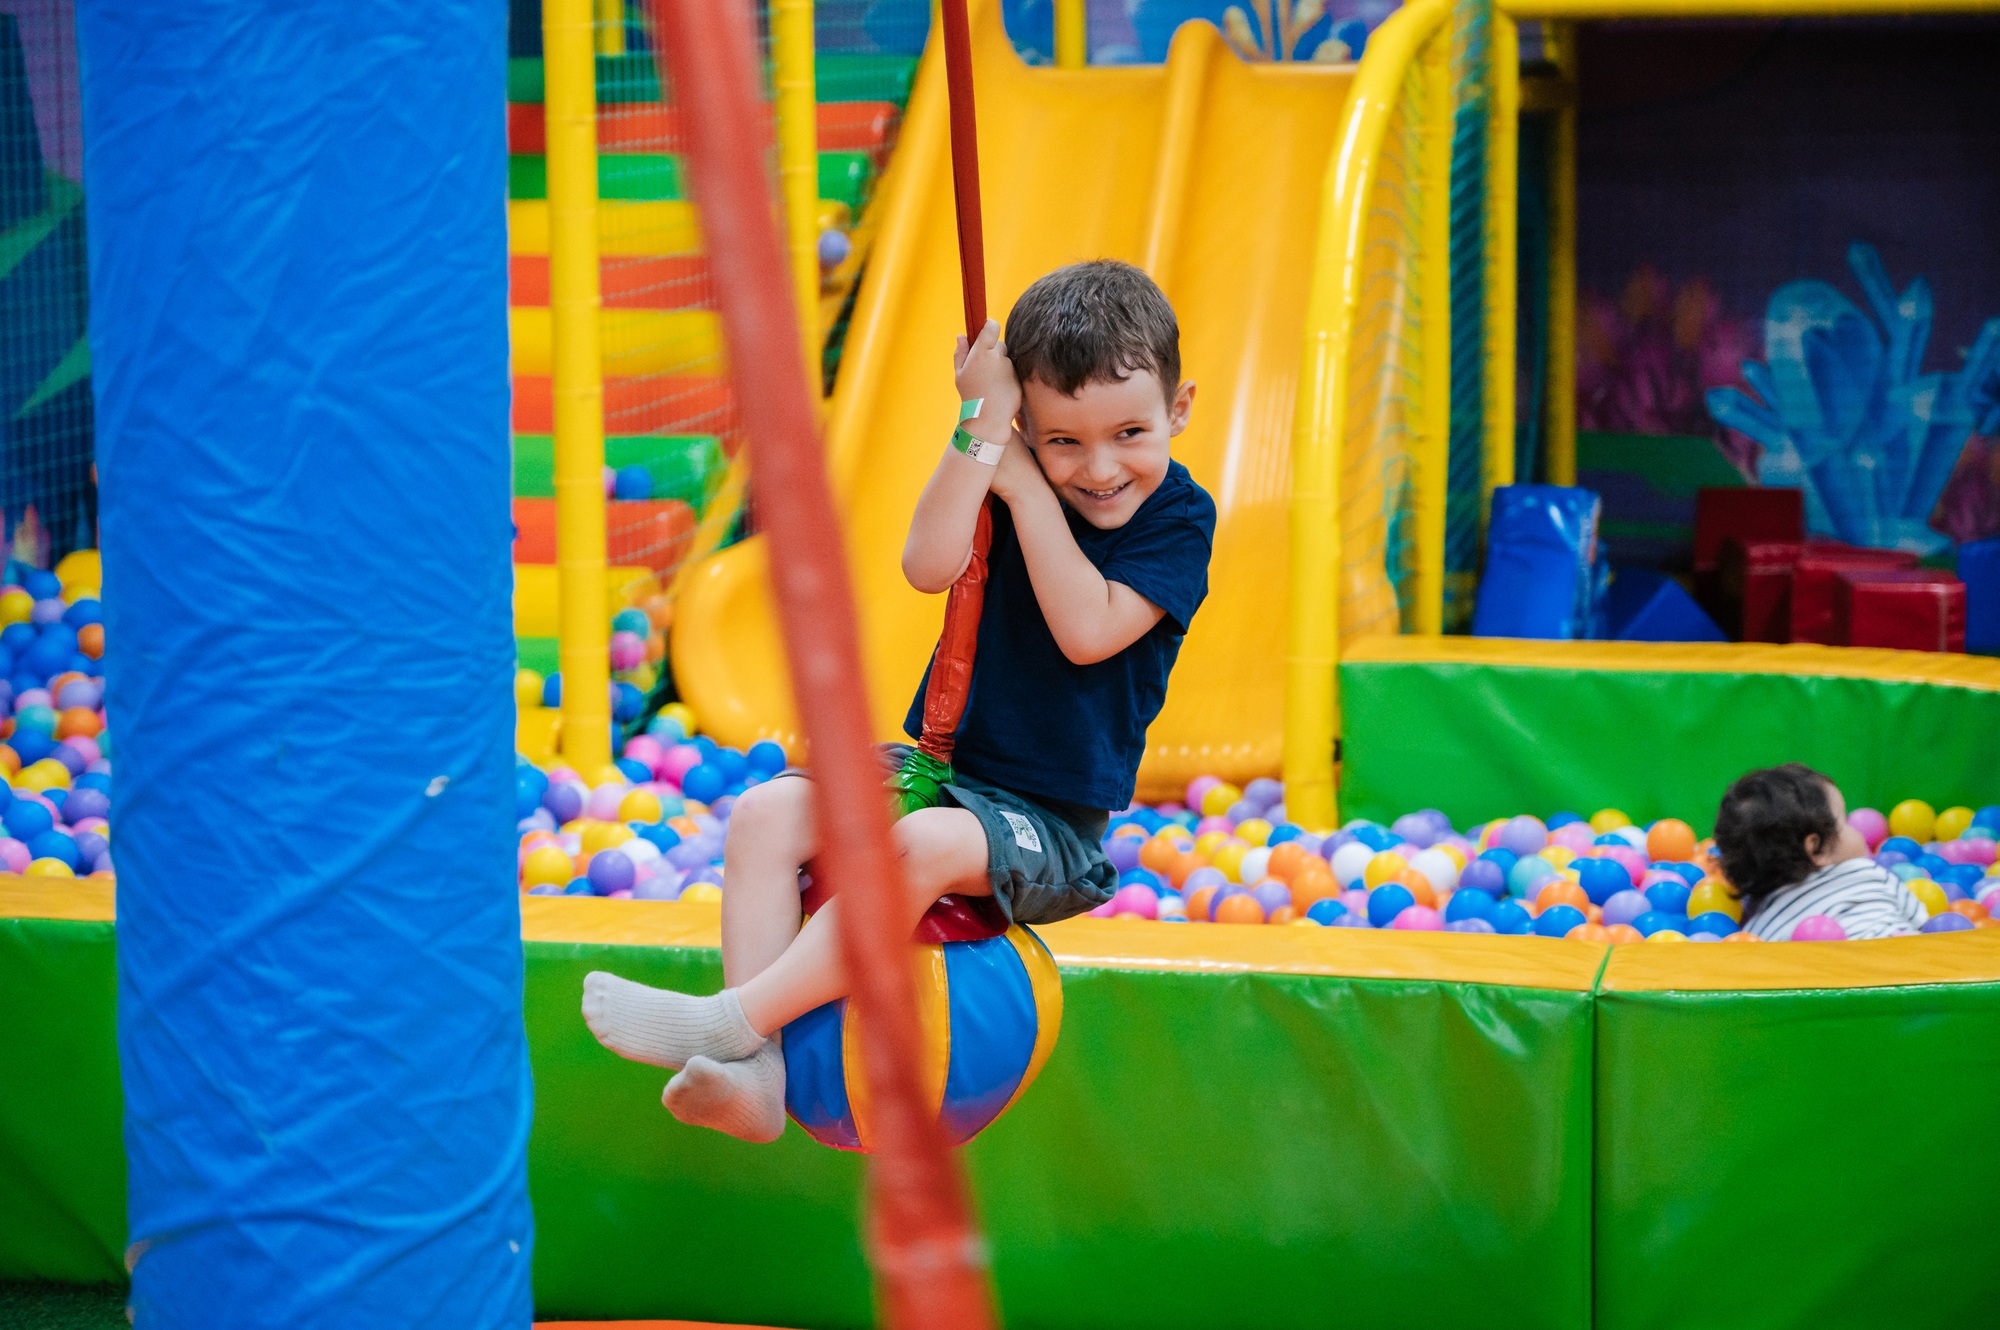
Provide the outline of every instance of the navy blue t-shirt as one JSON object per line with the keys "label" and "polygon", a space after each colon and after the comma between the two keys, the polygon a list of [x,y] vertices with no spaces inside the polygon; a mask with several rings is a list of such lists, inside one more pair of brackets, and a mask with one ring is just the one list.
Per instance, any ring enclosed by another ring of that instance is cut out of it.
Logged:
{"label": "navy blue t-shirt", "polygon": [[[1100,810],[1121,810],[1130,803],[1147,728],[1163,704],[1169,674],[1190,621],[1205,597],[1215,518],[1215,505],[1179,462],[1171,462],[1162,483],[1123,527],[1101,530],[1066,509],[1070,529],[1083,553],[1108,581],[1120,582],[1166,612],[1159,622],[1123,651],[1091,665],[1075,665],[1061,653],[1039,605],[1007,505],[994,503],[989,572],[968,703],[958,731],[954,766],[986,781],[1029,796]],[[911,738],[920,737],[927,671],[904,724]]]}

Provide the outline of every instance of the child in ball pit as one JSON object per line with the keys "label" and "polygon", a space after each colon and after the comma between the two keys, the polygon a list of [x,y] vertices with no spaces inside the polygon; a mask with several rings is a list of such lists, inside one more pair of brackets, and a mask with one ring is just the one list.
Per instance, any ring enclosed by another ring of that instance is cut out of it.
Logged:
{"label": "child in ball pit", "polygon": [[[956,383],[966,414],[917,503],[901,563],[908,582],[924,593],[946,592],[968,564],[979,510],[993,496],[992,545],[970,697],[956,737],[955,776],[937,806],[902,817],[893,830],[904,865],[911,926],[940,895],[990,896],[1012,921],[1044,924],[1086,912],[1110,899],[1118,876],[1101,847],[1109,813],[1129,805],[1148,725],[1160,709],[1179,646],[1205,593],[1216,508],[1168,449],[1187,424],[1196,385],[1181,380],[1177,319],[1162,292],[1142,271],[1123,263],[1099,260],[1058,269],[1032,284],[1011,311],[1003,345],[995,322],[957,347]],[[747,791],[733,808],[726,842],[722,934],[725,991],[705,998],[645,987],[598,971],[586,977],[582,1012],[595,1037],[621,1057],[678,1070],[662,1096],[675,1118],[753,1141],[774,1141],[784,1129],[784,1066],[777,1035],[790,1020],[849,993],[835,934],[836,899],[801,926],[799,871],[821,844],[807,780],[781,777]],[[920,686],[905,728],[919,736],[925,688]]]}
{"label": "child in ball pit", "polygon": [[1724,796],[1715,826],[1715,848],[1726,876],[1744,905],[1744,929],[1765,941],[1790,941],[1795,927],[1810,916],[1825,915],[1840,923],[1849,939],[1869,939],[1916,933],[1929,915],[1924,906],[1894,873],[1872,861],[1862,836],[1848,822],[1844,796],[1831,780],[1800,763],[1749,772],[1733,783]]}

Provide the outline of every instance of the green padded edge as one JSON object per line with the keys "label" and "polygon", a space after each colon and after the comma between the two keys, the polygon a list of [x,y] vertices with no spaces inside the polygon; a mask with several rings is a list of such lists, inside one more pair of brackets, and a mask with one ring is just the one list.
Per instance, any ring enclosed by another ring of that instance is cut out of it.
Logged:
{"label": "green padded edge", "polygon": [[0,917],[0,1279],[40,1278],[80,1283],[123,1282],[126,1175],[122,1136],[122,1094],[116,1042],[115,931],[110,923]]}
{"label": "green padded edge", "polygon": [[1502,815],[1617,808],[1641,824],[1667,815],[1684,819],[1706,836],[1726,785],[1749,769],[1797,760],[1824,771],[1840,785],[1850,807],[1888,808],[1904,798],[1923,798],[1937,807],[1990,802],[1993,766],[1980,737],[2000,732],[2000,692],[1862,678],[1657,671],[1596,671],[1441,662],[1342,662],[1339,668],[1342,725],[1341,814],[1384,821],[1418,808],[1439,807],[1460,827]]}
{"label": "green padded edge", "polygon": [[[605,464],[617,470],[632,465],[644,465],[652,475],[654,499],[679,499],[700,512],[727,463],[717,436],[700,435],[607,435],[604,439]],[[554,442],[551,435],[517,434],[513,436],[513,493],[515,497],[554,498]]]}
{"label": "green padded edge", "polygon": [[[820,55],[815,60],[816,100],[821,102],[886,101],[902,106],[907,102],[919,57],[895,55]],[[600,103],[659,101],[657,78],[648,54],[597,58],[597,93]],[[508,59],[507,94],[510,102],[539,103],[544,100],[543,62],[540,57],[517,57]]]}
{"label": "green padded edge", "polygon": [[[1679,1330],[1683,1327],[1945,1330],[2000,1324],[2000,1291],[1990,1279],[1954,1272],[1942,1254],[1957,1242],[1986,1240],[2000,1191],[2000,1152],[1990,1147],[2000,1095],[2000,984],[1955,984],[1924,987],[1748,993],[1607,992],[1598,996],[1596,1072],[1595,1323],[1599,1330]],[[1701,1110],[1723,1102],[1733,1107],[1726,1117]]]}
{"label": "green padded edge", "polygon": [[[683,169],[678,155],[659,153],[604,153],[598,159],[599,198],[607,200],[632,201],[678,200],[685,197]],[[857,214],[868,192],[874,168],[868,152],[832,149],[818,153],[818,197],[843,202]],[[509,198],[515,200],[545,199],[547,194],[546,157],[533,154],[511,154],[508,163]]]}

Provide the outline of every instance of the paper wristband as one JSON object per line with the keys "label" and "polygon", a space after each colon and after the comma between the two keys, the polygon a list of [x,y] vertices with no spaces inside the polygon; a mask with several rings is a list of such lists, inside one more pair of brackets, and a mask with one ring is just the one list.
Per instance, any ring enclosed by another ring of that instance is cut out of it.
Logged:
{"label": "paper wristband", "polygon": [[960,426],[954,430],[951,441],[953,447],[973,460],[985,465],[996,466],[1005,450],[1005,444],[982,440],[970,434],[963,426],[963,422],[977,416],[983,406],[984,398],[962,402],[960,412]]}

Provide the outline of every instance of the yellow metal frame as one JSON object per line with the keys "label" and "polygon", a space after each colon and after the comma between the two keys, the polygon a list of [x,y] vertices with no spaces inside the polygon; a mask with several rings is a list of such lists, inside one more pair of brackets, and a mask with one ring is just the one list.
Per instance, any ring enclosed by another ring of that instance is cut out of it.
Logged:
{"label": "yellow metal frame", "polygon": [[1484,206],[1484,368],[1482,388],[1482,490],[1479,521],[1484,532],[1494,489],[1515,482],[1516,394],[1518,182],[1520,85],[1517,23],[1496,8],[1490,19],[1487,184]]}
{"label": "yellow metal frame", "polygon": [[1080,69],[1087,65],[1087,11],[1086,0],[1054,0],[1054,57],[1057,68]]}
{"label": "yellow metal frame", "polygon": [[[1415,532],[1412,627],[1419,633],[1435,634],[1443,632],[1444,578],[1449,460],[1451,376],[1450,264],[1443,260],[1450,250],[1451,134],[1431,132],[1422,143],[1420,253],[1430,256],[1420,273],[1422,429],[1413,448],[1412,502]],[[1432,126],[1450,126],[1453,116],[1450,41],[1433,39],[1423,46],[1425,113]]]}
{"label": "yellow metal frame", "polygon": [[595,0],[595,17],[594,50],[597,55],[606,56],[622,55],[626,53],[625,29],[625,0]]}
{"label": "yellow metal frame", "polygon": [[779,177],[784,205],[787,244],[800,337],[809,382],[817,386],[822,380],[820,369],[818,170],[814,37],[814,9],[812,0],[771,0],[770,17]]}
{"label": "yellow metal frame", "polygon": [[1577,218],[1576,173],[1577,149],[1577,31],[1574,22],[1552,21],[1543,28],[1566,95],[1555,113],[1550,189],[1544,425],[1549,483],[1568,486],[1576,484],[1577,407],[1576,402],[1576,264]]}
{"label": "yellow metal frame", "polygon": [[611,760],[608,641],[604,616],[606,549],[597,193],[594,0],[543,0],[551,353],[558,559],[562,628],[558,653],[562,678],[562,749],[565,759],[589,781]]}
{"label": "yellow metal frame", "polygon": [[1293,478],[1288,517],[1290,556],[1283,771],[1290,817],[1311,828],[1336,825],[1333,745],[1336,737],[1340,545],[1340,471],[1346,428],[1351,333],[1357,316],[1363,264],[1362,242],[1385,134],[1396,109],[1403,80],[1428,43],[1449,39],[1450,0],[1419,0],[1394,13],[1371,38],[1356,76],[1326,179],[1306,322],[1292,443]]}

